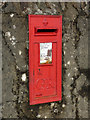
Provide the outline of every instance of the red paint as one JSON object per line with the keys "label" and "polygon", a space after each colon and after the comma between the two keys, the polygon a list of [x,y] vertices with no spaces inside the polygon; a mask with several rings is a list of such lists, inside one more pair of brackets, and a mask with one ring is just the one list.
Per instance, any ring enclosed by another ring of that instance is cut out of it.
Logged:
{"label": "red paint", "polygon": [[[30,105],[44,103],[48,102],[57,101],[61,100],[62,96],[62,81],[61,83],[62,75],[62,16],[48,15],[29,15],[29,93]],[[50,43],[52,42],[52,63],[50,64],[40,64],[40,43]]]}

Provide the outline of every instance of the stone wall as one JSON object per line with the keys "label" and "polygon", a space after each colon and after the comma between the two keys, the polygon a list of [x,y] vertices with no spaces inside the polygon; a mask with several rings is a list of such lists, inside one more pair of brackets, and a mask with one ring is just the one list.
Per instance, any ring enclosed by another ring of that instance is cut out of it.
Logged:
{"label": "stone wall", "polygon": [[[89,15],[88,10],[89,4],[87,3],[69,3],[49,2],[43,3],[45,2],[18,3],[14,2],[12,3],[5,3],[1,4],[2,8],[2,59],[3,63],[2,74],[3,79],[2,80],[2,106],[3,104],[2,114],[3,118],[88,118],[88,96],[87,92],[88,84],[87,72],[88,66],[88,21]],[[62,15],[63,26],[62,32],[63,32],[62,36],[62,40],[63,50],[62,48],[63,56],[63,78],[62,82],[63,92],[63,96],[62,101],[59,101],[50,103],[35,105],[30,106],[29,103],[29,88],[28,84],[29,80],[28,71],[28,48],[29,40],[28,19],[28,14],[32,14],[53,15]]]}

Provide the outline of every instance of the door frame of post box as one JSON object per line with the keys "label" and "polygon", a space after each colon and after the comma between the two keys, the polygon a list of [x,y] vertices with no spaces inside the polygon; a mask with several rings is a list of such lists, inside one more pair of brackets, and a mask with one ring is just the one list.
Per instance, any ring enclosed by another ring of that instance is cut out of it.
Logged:
{"label": "door frame of post box", "polygon": [[[61,34],[60,38],[59,38],[61,42],[60,47],[61,53],[60,57],[61,55],[61,60],[59,61],[62,62],[62,16],[54,15],[29,15],[29,31],[30,29],[30,17],[44,17],[49,18],[47,17],[51,18],[56,17],[60,18],[61,25],[60,28],[61,32],[60,30]],[[31,90],[30,87],[32,88],[31,84],[30,86],[30,81],[33,81],[31,80],[30,79],[31,78],[32,78],[31,70],[32,71],[30,68],[31,68],[30,59],[31,59],[33,58],[29,56],[29,89],[29,94],[31,101],[33,101],[31,96],[30,95]],[[60,90],[59,91],[60,93],[59,98],[55,99],[57,100],[54,99],[53,101],[57,101],[62,99],[62,84],[61,86],[62,82],[62,79],[60,81],[60,86],[59,84]],[[30,50],[32,46],[31,43],[30,38],[31,40],[30,35],[30,30],[29,33],[29,55],[33,53],[30,53],[31,50]],[[38,104],[38,102],[37,103],[33,102],[30,102],[31,104],[30,105],[34,104]],[[62,69],[61,70],[60,74],[61,76],[60,78],[62,78],[62,73]],[[62,63],[61,63],[60,68],[63,68],[62,67]],[[40,101],[42,102],[39,102],[40,103],[44,103],[44,101]],[[48,102],[52,102],[50,101],[45,101]],[[41,42],[40,41],[40,43],[41,43]],[[39,52],[39,54],[40,54],[40,53]],[[33,68],[32,67],[32,69],[33,69]],[[59,69],[59,71],[60,71],[60,70]],[[58,92],[58,94],[59,94],[59,93]]]}

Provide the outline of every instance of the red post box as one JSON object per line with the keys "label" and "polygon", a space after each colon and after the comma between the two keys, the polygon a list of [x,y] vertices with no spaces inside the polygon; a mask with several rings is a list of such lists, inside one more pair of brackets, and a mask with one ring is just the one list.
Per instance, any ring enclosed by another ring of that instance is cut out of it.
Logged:
{"label": "red post box", "polygon": [[48,102],[57,101],[61,100],[61,96],[62,92],[61,88],[62,70],[62,16],[50,15],[29,15],[29,91],[30,105],[44,103]]}

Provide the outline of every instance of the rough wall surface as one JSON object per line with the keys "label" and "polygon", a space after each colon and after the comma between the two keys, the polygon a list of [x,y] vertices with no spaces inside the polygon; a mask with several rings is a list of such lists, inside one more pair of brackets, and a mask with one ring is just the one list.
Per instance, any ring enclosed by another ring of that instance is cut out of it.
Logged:
{"label": "rough wall surface", "polygon": [[[2,114],[3,118],[88,118],[88,97],[87,93],[88,81],[87,77],[88,61],[88,16],[89,18],[88,10],[89,4],[87,3],[58,3],[60,2],[54,3],[47,3],[49,2],[44,3],[44,2],[39,3],[32,2],[34,3],[7,3],[1,4],[2,8],[2,42],[3,66],[2,70],[3,74],[3,91],[2,89],[3,95],[2,102],[3,100],[2,106],[3,104]],[[28,72],[28,47],[29,41],[28,32],[29,34],[28,27],[28,14],[33,14],[56,15],[62,15],[63,20],[63,26],[62,24],[63,30],[62,39],[63,51],[62,49],[63,55],[63,85],[62,83],[63,91],[63,96],[62,101],[60,101],[49,103],[30,106],[29,103],[29,96],[28,83],[29,79]]]}

